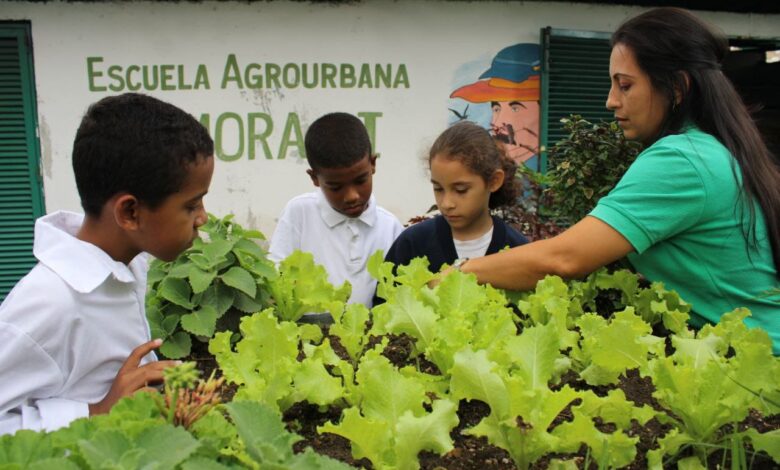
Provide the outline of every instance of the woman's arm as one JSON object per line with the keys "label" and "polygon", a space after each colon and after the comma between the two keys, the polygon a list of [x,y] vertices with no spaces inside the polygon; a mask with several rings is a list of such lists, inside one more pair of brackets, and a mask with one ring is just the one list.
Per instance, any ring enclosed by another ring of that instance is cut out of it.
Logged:
{"label": "woman's arm", "polygon": [[594,217],[587,216],[569,229],[555,237],[534,242],[481,258],[471,259],[461,267],[462,272],[475,274],[480,283],[488,283],[499,288],[515,290],[529,290],[534,288],[537,282],[549,274],[560,276],[567,279],[580,277],[621,258],[635,250],[632,246],[622,235],[607,224]]}

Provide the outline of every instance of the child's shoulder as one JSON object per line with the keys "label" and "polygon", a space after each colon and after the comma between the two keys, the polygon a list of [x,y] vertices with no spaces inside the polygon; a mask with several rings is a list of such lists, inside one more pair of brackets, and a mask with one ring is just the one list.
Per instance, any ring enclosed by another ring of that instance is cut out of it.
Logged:
{"label": "child's shoulder", "polygon": [[[75,290],[53,270],[43,264],[39,263],[16,284],[0,307],[0,322],[12,324],[14,328],[37,340],[41,337],[61,335],[63,329],[71,317],[62,312],[74,312],[75,300],[77,296]],[[56,324],[55,330],[50,329]]]}
{"label": "child's shoulder", "polygon": [[[62,302],[67,302],[75,290],[62,277],[59,273],[42,263],[38,262],[25,276],[20,279],[8,295],[3,303],[3,308],[7,304],[11,304],[29,299],[36,298],[38,302],[56,304]],[[39,295],[44,291],[46,295]]]}
{"label": "child's shoulder", "polygon": [[317,192],[313,191],[297,195],[288,200],[286,207],[304,207],[315,206],[318,204],[319,196]]}
{"label": "child's shoulder", "polygon": [[319,212],[320,196],[315,192],[310,192],[297,195],[288,200],[283,209],[281,217],[288,219],[292,217],[294,220],[307,218],[315,212]]}
{"label": "child's shoulder", "polygon": [[376,207],[376,214],[378,219],[382,222],[391,224],[400,228],[403,228],[399,220],[393,213],[377,204]]}
{"label": "child's shoulder", "polygon": [[416,238],[433,237],[437,231],[437,227],[443,222],[446,223],[441,215],[437,215],[432,218],[427,219],[409,226],[403,230],[402,236],[410,238]]}

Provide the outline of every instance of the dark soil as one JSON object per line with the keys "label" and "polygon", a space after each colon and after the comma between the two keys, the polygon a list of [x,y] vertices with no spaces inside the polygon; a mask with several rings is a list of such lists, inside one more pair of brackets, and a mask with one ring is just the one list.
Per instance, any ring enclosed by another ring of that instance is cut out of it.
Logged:
{"label": "dark soil", "polygon": [[[484,402],[462,400],[458,409],[459,425],[450,433],[454,447],[449,453],[441,456],[431,452],[421,452],[419,456],[420,468],[427,470],[512,469],[516,468],[506,451],[488,443],[486,439],[462,434],[465,429],[472,427],[489,414],[490,409]],[[288,410],[283,417],[289,430],[300,435],[303,439],[294,445],[294,450],[301,453],[307,446],[320,453],[360,468],[372,469],[371,463],[366,459],[355,460],[352,456],[350,442],[340,436],[328,433],[319,434],[316,429],[327,422],[339,422],[342,410],[334,407],[322,410],[318,406],[300,402]],[[672,426],[660,423],[655,417],[643,426],[635,422],[627,432],[632,437],[638,437],[637,458],[626,469],[637,470],[647,468],[646,453],[650,450],[657,448],[657,441],[667,433]],[[396,366],[414,364],[426,373],[439,374],[437,367],[416,354],[412,339],[404,335],[392,336],[383,354]],[[627,398],[638,406],[647,405],[658,411],[664,410],[652,395],[654,389],[650,378],[641,378],[635,369],[621,377],[617,387],[623,390]],[[748,418],[738,425],[740,431],[752,427],[762,433],[780,428],[780,415],[764,416],[753,410]],[[590,390],[600,396],[606,395],[614,386],[588,386],[574,371],[568,371],[552,389],[558,389],[566,385],[579,390]],[[552,459],[573,459],[582,469],[586,461],[587,449],[584,445],[576,454],[548,454],[534,464],[533,469],[546,469]],[[747,447],[747,459],[752,469],[780,469],[764,454],[755,454]],[[217,366],[213,356],[200,352],[198,356],[188,358],[196,361],[204,376],[208,377]],[[730,453],[715,451],[708,459],[708,468],[731,468]],[[562,411],[550,427],[572,419],[571,406],[576,405],[577,400]],[[223,387],[223,401],[230,401],[235,393],[236,385],[228,384]],[[347,355],[336,337],[329,337],[332,345],[338,355],[346,359]],[[597,427],[603,432],[612,432],[616,429],[612,423],[597,423]],[[688,449],[681,453],[680,458],[692,455]],[[380,338],[371,338],[369,348],[378,342]],[[668,468],[676,468],[676,462],[669,462]],[[590,467],[596,469],[596,465],[591,463]]]}

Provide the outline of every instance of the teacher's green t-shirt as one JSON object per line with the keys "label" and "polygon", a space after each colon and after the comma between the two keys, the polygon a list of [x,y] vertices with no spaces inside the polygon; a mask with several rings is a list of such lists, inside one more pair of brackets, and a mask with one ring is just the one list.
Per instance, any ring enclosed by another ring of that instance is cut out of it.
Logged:
{"label": "teacher's green t-shirt", "polygon": [[717,322],[722,314],[739,307],[748,307],[753,315],[745,321],[749,326],[760,327],[768,331],[773,342],[774,354],[780,353],[780,305],[777,300],[761,295],[779,286],[763,213],[759,205],[754,203],[755,211],[757,246],[749,244],[744,235],[749,219],[747,206],[740,202],[741,171],[729,151],[714,137],[695,128],[689,128],[683,134],[664,137],[642,152],[613,190],[601,200],[590,215],[604,221],[627,239],[636,251],[628,256],[636,269],[651,281],[661,281],[693,306],[691,323],[698,327],[707,322]]}

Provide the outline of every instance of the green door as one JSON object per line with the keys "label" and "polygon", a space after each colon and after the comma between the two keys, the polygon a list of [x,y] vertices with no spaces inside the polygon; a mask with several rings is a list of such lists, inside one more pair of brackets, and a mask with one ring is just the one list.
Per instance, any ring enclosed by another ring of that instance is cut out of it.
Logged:
{"label": "green door", "polygon": [[44,214],[41,176],[39,172],[39,145],[36,133],[37,123],[30,31],[28,23],[0,23],[0,302],[4,299],[15,283],[35,265],[36,261],[32,253],[34,220]]}
{"label": "green door", "polygon": [[542,60],[541,94],[542,114],[540,122],[542,169],[547,170],[547,149],[565,136],[560,120],[572,114],[579,114],[589,121],[595,123],[614,120],[612,112],[606,109],[605,105],[610,86],[609,69],[609,61],[611,50],[609,43],[610,33],[564,30],[547,27],[541,30]]}

